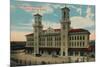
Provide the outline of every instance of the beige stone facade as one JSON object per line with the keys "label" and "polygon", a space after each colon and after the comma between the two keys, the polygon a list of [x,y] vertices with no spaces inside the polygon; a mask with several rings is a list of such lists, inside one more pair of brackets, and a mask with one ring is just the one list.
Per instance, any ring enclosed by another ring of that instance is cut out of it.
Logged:
{"label": "beige stone facade", "polygon": [[88,54],[89,40],[89,36],[90,34],[88,30],[82,29],[78,28],[80,29],[71,29],[70,25],[71,23],[69,13],[70,9],[66,7],[62,8],[61,10],[62,14],[61,12],[62,18],[61,16],[61,21],[59,21],[61,25],[61,29],[54,29],[50,27],[46,30],[43,30],[42,20],[42,16],[39,14],[34,15],[35,19],[33,26],[34,32],[30,34],[26,35],[27,42],[26,43],[26,50],[27,48],[26,52],[29,53],[34,54],[32,55],[41,54],[43,56],[50,56],[54,55],[61,56],[71,56],[69,57],[76,56],[86,56]]}

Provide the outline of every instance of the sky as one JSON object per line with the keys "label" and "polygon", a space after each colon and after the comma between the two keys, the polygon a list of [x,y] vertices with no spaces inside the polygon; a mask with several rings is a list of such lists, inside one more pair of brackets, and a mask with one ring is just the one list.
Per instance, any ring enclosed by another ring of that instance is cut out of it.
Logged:
{"label": "sky", "polygon": [[51,27],[55,29],[58,28],[60,28],[61,12],[61,8],[65,7],[65,4],[70,10],[70,16],[71,24],[71,28],[83,28],[89,30],[90,34],[91,32],[90,39],[91,40],[95,40],[95,6],[93,5],[86,5],[72,4],[68,4],[54,3],[38,2],[33,2],[23,1],[11,0],[10,5],[10,15],[11,31],[11,41],[26,41],[25,35],[33,32],[33,29],[32,24],[34,24],[34,14],[39,13],[42,15],[42,23],[44,27],[43,29],[48,29],[46,28]]}

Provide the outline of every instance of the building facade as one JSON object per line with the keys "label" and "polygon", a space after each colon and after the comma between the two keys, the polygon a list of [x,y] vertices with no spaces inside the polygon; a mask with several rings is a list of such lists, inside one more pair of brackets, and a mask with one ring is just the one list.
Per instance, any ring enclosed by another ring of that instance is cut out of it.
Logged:
{"label": "building facade", "polygon": [[26,35],[26,52],[29,53],[33,54],[34,55],[39,54],[49,56],[55,55],[62,56],[84,56],[88,55],[89,42],[89,38],[90,32],[87,30],[81,28],[77,29],[72,29],[70,26],[71,23],[69,14],[70,10],[68,7],[65,7],[61,9],[61,21],[59,21],[61,25],[61,29],[54,29],[50,27],[46,30],[43,30],[42,19],[42,15],[38,14],[36,14],[34,15],[35,19],[33,26],[33,31],[34,29],[33,33],[29,34]]}

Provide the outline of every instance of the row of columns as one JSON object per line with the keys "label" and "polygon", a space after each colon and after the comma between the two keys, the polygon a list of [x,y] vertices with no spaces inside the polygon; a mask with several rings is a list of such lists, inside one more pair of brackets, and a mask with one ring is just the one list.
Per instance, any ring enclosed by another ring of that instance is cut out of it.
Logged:
{"label": "row of columns", "polygon": [[[83,55],[81,55],[81,51],[71,51],[73,52],[69,51],[70,52],[72,53],[72,56],[87,56],[87,52],[83,52]],[[70,57],[70,53],[69,54]]]}
{"label": "row of columns", "polygon": [[57,51],[53,51],[49,52],[45,50],[46,51],[40,51],[40,54],[45,55],[57,55]]}

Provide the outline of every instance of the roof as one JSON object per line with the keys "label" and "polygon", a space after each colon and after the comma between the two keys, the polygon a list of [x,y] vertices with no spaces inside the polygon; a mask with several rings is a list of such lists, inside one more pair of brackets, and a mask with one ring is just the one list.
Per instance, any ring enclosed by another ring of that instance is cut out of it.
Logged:
{"label": "roof", "polygon": [[[89,31],[85,29],[80,29],[82,28],[78,29],[80,28],[76,29],[72,29],[68,31],[71,32],[89,32]],[[55,33],[57,31],[61,31],[61,29],[54,29]]]}
{"label": "roof", "polygon": [[[89,31],[84,29],[72,29],[68,31],[70,32],[68,33],[73,33],[76,32],[74,33],[81,32],[85,32],[89,33]],[[60,32],[62,30],[60,29],[54,29],[55,32]],[[27,34],[26,36],[33,36],[33,33],[29,33],[31,34]],[[46,32],[48,30],[43,30],[43,32]]]}
{"label": "roof", "polygon": [[61,9],[64,10],[66,9],[70,11],[70,9],[69,8],[65,6],[65,7]]}
{"label": "roof", "polygon": [[31,34],[26,34],[26,36],[33,36],[33,33],[29,33]]}
{"label": "roof", "polygon": [[90,32],[88,30],[82,29],[72,29],[68,32]]}
{"label": "roof", "polygon": [[57,31],[61,31],[61,29],[54,29],[55,33]]}
{"label": "roof", "polygon": [[38,13],[33,16],[42,16]]}
{"label": "roof", "polygon": [[[52,29],[56,32],[61,31],[61,29]],[[43,32],[46,32],[48,30],[43,30]]]}

